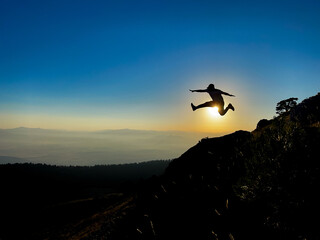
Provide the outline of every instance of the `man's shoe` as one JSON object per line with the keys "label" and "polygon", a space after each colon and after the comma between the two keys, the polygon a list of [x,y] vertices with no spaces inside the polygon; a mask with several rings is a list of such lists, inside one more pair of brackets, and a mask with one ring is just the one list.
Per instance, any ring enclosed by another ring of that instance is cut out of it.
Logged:
{"label": "man's shoe", "polygon": [[235,111],[235,109],[232,104],[229,104],[228,106],[231,110]]}
{"label": "man's shoe", "polygon": [[191,104],[192,110],[195,111],[196,109],[196,108],[193,104],[192,102]]}

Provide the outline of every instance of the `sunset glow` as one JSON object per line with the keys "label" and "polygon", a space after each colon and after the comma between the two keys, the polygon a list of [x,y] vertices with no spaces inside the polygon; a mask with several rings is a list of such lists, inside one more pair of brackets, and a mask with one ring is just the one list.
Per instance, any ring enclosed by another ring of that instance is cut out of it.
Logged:
{"label": "sunset glow", "polygon": [[218,111],[218,107],[211,107],[213,108],[209,107],[211,108],[207,108],[207,110],[210,116],[215,118],[220,117],[220,115]]}

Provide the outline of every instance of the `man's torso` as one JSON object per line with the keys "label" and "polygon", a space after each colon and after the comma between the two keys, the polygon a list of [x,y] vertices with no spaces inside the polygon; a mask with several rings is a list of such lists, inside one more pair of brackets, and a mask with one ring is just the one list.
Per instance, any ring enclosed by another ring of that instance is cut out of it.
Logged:
{"label": "man's torso", "polygon": [[222,91],[218,89],[216,89],[212,91],[208,91],[208,93],[211,97],[214,102],[216,103],[220,103],[224,104],[224,102],[223,98],[221,94]]}

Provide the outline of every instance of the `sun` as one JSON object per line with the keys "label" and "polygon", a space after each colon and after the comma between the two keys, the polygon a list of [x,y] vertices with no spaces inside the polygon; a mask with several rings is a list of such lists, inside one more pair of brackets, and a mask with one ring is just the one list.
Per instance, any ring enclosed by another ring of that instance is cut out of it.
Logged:
{"label": "sun", "polygon": [[208,114],[209,112],[210,116],[215,117],[219,117],[220,115],[218,111],[218,107],[208,107],[210,108],[206,108],[208,109]]}

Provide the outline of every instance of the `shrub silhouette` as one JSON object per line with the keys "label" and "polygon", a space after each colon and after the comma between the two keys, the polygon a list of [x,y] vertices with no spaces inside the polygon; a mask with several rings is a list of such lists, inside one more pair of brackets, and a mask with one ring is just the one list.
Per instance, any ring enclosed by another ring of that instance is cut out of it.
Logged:
{"label": "shrub silhouette", "polygon": [[297,102],[295,102],[299,99],[297,98],[291,97],[293,98],[286,99],[281,101],[277,103],[276,109],[276,113],[279,115],[283,114],[284,113],[288,113],[291,109],[297,105]]}

